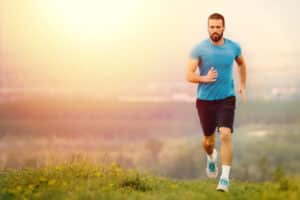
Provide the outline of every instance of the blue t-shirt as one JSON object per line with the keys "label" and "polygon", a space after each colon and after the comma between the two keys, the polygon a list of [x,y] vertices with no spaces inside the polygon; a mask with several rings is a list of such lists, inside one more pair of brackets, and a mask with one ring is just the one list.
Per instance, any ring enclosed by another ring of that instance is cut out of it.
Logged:
{"label": "blue t-shirt", "polygon": [[240,45],[228,39],[224,38],[224,44],[220,46],[213,45],[209,38],[196,45],[190,54],[190,57],[196,59],[201,59],[201,64],[197,67],[199,67],[200,75],[206,75],[211,67],[213,67],[217,70],[218,76],[215,82],[209,83],[199,83],[197,89],[197,98],[204,100],[217,100],[224,99],[230,96],[235,96],[234,84],[233,77],[233,72],[232,74],[234,60],[241,55],[241,50]]}

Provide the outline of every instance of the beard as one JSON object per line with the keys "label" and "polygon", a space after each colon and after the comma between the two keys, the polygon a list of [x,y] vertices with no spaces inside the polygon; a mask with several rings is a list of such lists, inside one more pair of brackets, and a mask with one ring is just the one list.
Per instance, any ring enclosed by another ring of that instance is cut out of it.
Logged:
{"label": "beard", "polygon": [[215,42],[217,42],[221,40],[223,36],[223,33],[220,34],[216,33],[212,33],[210,36],[211,40]]}

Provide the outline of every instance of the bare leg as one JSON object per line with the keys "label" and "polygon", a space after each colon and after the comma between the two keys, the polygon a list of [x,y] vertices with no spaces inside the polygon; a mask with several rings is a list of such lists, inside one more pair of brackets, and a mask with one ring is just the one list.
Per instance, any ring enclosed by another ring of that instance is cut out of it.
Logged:
{"label": "bare leg", "polygon": [[233,147],[231,139],[231,132],[230,128],[224,127],[220,127],[219,129],[220,133],[221,143],[221,159],[222,165],[227,165],[231,166],[233,157]]}
{"label": "bare leg", "polygon": [[222,169],[222,173],[220,177],[219,184],[218,182],[217,190],[222,191],[228,192],[229,180],[230,171],[233,157],[233,147],[231,139],[231,132],[230,128],[222,127],[219,128],[220,133],[221,143],[221,155]]}
{"label": "bare leg", "polygon": [[218,174],[218,168],[216,165],[217,156],[217,152],[214,148],[215,143],[215,139],[216,137],[214,132],[211,136],[204,136],[203,139],[203,145],[204,149],[206,152],[207,156],[204,156],[208,158],[207,159],[206,173],[209,178],[217,178]]}
{"label": "bare leg", "polygon": [[215,143],[215,133],[214,133],[210,136],[203,136],[202,144],[203,144],[204,149],[208,155],[211,155],[213,152],[214,147]]}

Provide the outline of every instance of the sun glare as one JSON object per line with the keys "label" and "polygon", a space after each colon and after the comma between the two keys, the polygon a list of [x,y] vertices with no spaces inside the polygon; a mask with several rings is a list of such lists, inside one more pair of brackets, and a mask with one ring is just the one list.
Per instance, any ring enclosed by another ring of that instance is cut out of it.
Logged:
{"label": "sun glare", "polygon": [[63,27],[63,31],[74,36],[79,36],[85,38],[95,39],[111,37],[117,34],[122,34],[122,32],[126,30],[126,26],[131,23],[130,22],[135,13],[138,11],[138,0],[109,0],[111,1],[103,0],[49,0],[46,4],[43,2],[43,9],[46,13],[48,19],[53,22],[54,21],[62,25]]}

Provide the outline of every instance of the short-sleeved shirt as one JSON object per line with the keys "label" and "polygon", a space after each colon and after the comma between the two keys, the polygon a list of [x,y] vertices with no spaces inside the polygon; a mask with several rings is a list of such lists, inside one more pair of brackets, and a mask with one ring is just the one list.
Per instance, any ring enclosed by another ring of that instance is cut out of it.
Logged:
{"label": "short-sleeved shirt", "polygon": [[197,89],[197,98],[203,100],[217,100],[224,99],[230,96],[235,96],[234,84],[233,75],[233,64],[235,59],[241,55],[241,50],[240,45],[233,41],[226,38],[224,38],[224,44],[220,46],[215,45],[208,39],[205,40],[196,45],[190,54],[190,57],[194,59],[201,59],[200,65],[198,66],[199,68],[200,75],[206,75],[211,67],[213,67],[217,70],[218,76],[215,82],[209,83],[199,83]]}

